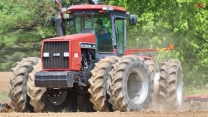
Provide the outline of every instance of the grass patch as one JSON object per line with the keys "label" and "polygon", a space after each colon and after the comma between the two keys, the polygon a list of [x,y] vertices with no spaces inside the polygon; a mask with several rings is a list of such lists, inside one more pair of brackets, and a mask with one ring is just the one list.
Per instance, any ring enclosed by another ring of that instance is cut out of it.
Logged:
{"label": "grass patch", "polygon": [[10,97],[8,97],[8,92],[0,92],[0,100],[6,100]]}
{"label": "grass patch", "polygon": [[190,86],[186,86],[188,87],[184,87],[184,95],[189,95],[202,94],[208,94],[208,88],[204,87],[205,88],[198,88]]}

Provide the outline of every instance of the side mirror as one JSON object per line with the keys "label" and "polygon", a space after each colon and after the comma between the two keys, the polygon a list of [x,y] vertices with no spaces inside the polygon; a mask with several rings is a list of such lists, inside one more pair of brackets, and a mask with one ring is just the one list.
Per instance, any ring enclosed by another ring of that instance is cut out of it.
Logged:
{"label": "side mirror", "polygon": [[70,20],[68,21],[73,21],[74,19],[74,18],[71,14],[68,19]]}
{"label": "side mirror", "polygon": [[130,15],[129,21],[130,25],[136,25],[137,20],[136,15]]}
{"label": "side mirror", "polygon": [[55,27],[55,20],[57,20],[53,17],[51,17],[49,21],[50,21],[50,25]]}
{"label": "side mirror", "polygon": [[74,24],[74,17],[71,15],[70,14],[68,19],[70,26],[73,26]]}

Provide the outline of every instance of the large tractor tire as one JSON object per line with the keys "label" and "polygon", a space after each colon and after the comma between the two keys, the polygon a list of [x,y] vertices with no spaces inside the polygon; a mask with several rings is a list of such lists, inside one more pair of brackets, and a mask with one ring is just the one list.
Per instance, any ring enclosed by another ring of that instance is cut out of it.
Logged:
{"label": "large tractor tire", "polygon": [[37,58],[31,57],[24,59],[20,62],[18,64],[14,69],[13,67],[13,74],[10,80],[10,89],[9,96],[11,99],[11,103],[10,105],[14,107],[16,112],[29,112],[33,111],[33,107],[29,104],[30,99],[27,95],[27,84],[29,76],[29,73],[33,72],[33,66],[34,66],[38,63]]}
{"label": "large tractor tire", "polygon": [[107,84],[107,80],[108,80],[110,76],[109,74],[112,69],[113,64],[114,64],[118,61],[119,57],[114,56],[110,56],[102,59],[97,63],[96,62],[95,68],[91,71],[92,75],[90,79],[89,78],[90,88],[88,90],[91,95],[90,101],[93,103],[94,107],[95,110],[103,112],[106,111],[113,111],[112,108],[112,106],[108,101],[109,96],[107,94],[107,89],[108,85]]}
{"label": "large tractor tire", "polygon": [[180,61],[175,59],[170,59],[166,60],[161,63],[160,72],[159,86],[158,91],[158,101],[159,99],[162,106],[162,110],[176,110],[180,108],[182,104],[183,98],[183,86],[182,73],[182,69]]}
{"label": "large tractor tire", "polygon": [[129,111],[138,111],[143,110],[147,108],[152,98],[153,88],[153,86],[151,76],[151,72],[148,68],[148,66],[145,62],[144,59],[138,56],[132,55],[127,55],[129,56],[124,56],[112,67],[114,68],[111,75],[112,79],[111,86],[110,85],[112,92],[110,102],[112,103],[113,107],[113,109],[118,110],[122,112]]}
{"label": "large tractor tire", "polygon": [[30,105],[34,106],[33,107],[35,112],[44,112],[45,110],[45,106],[43,102],[42,101],[42,97],[46,89],[44,88],[39,87],[35,87],[34,82],[35,84],[34,78],[35,80],[35,73],[42,70],[42,66],[41,62],[42,63],[40,59],[38,58],[33,58],[33,62],[34,60],[36,64],[33,67],[33,69],[29,74],[27,85],[27,94],[30,98],[30,103],[29,101]]}
{"label": "large tractor tire", "polygon": [[151,77],[152,84],[154,87],[153,86],[152,100],[149,105],[147,110],[156,110],[157,106],[157,101],[155,100],[156,92],[158,84],[154,83],[159,79],[159,73],[155,73],[158,71],[157,64],[154,60],[145,60],[146,66],[147,64],[149,71],[150,69]]}
{"label": "large tractor tire", "polygon": [[150,70],[152,83],[154,86],[154,82],[155,74],[157,71],[157,67],[155,62],[153,61],[155,60],[146,60],[144,61],[146,65],[147,65],[149,70]]}
{"label": "large tractor tire", "polygon": [[[46,108],[48,112],[64,112],[62,111],[76,112],[77,110],[77,95],[76,95],[73,93],[69,91],[65,90],[61,90],[56,93],[55,94],[55,89],[52,90],[54,91],[46,91],[43,95],[43,103],[45,104],[45,108]],[[76,105],[75,106],[75,107],[72,106]]]}

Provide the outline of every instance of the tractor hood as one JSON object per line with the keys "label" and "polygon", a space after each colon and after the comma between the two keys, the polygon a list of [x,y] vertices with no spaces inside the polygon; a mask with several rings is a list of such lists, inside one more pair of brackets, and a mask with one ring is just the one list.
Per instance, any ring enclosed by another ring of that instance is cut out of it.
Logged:
{"label": "tractor hood", "polygon": [[80,34],[76,34],[64,36],[56,37],[47,39],[42,41],[41,56],[41,57],[43,64],[43,69],[44,71],[48,71],[55,70],[55,71],[62,70],[66,71],[75,70],[80,70],[82,56],[81,49],[86,49],[95,50],[96,48],[95,44],[96,42],[96,38],[94,34],[88,33],[84,33]]}
{"label": "tractor hood", "polygon": [[57,37],[51,38],[44,40],[45,41],[71,41],[69,40],[73,41],[78,42],[76,41],[80,42],[95,43],[95,35],[91,33],[83,33],[79,34],[76,34],[64,36]]}

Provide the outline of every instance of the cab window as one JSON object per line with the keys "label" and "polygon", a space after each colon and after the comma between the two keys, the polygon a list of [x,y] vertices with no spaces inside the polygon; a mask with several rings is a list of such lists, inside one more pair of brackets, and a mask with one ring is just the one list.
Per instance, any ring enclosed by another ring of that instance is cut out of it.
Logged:
{"label": "cab window", "polygon": [[85,14],[81,14],[77,15],[73,15],[74,23],[73,21],[73,25],[70,28],[70,32],[71,34],[86,33],[94,33],[96,37],[96,44],[97,52],[113,52],[113,48],[112,33],[112,27],[111,18],[109,14],[93,14],[95,15],[89,14],[91,15]]}

